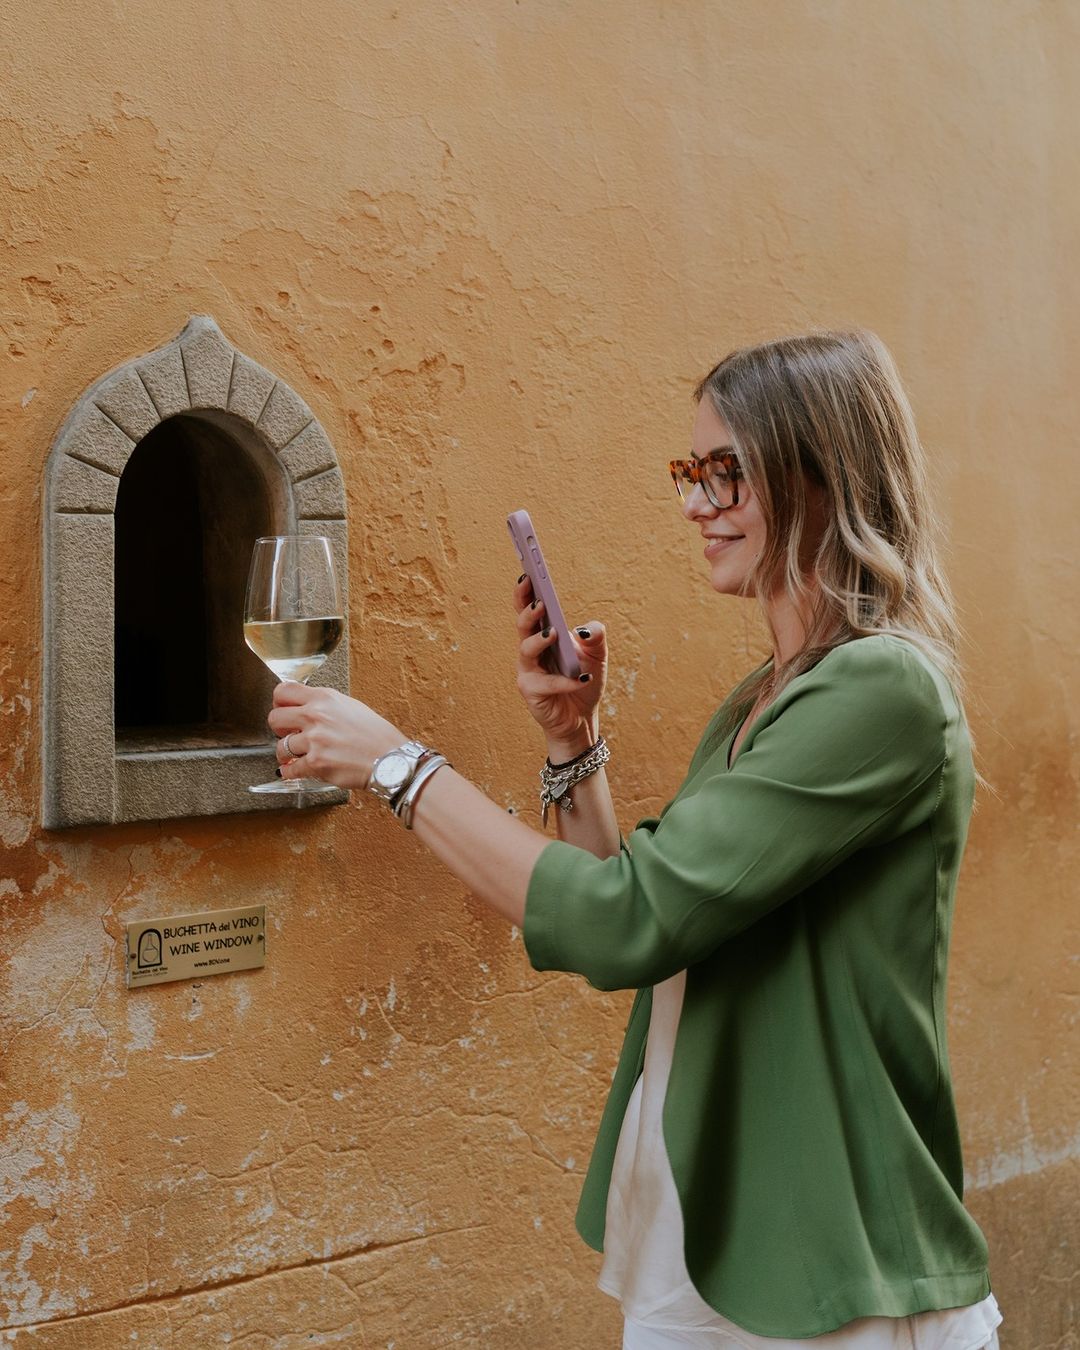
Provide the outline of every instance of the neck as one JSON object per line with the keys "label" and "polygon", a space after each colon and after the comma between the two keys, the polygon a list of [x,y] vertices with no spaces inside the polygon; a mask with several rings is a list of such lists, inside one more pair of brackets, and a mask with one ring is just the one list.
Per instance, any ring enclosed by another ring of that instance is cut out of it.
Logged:
{"label": "neck", "polygon": [[796,604],[784,589],[771,597],[763,606],[773,639],[773,651],[774,669],[777,669],[795,656],[805,644],[807,635],[812,627],[814,604],[818,587],[812,586],[811,592]]}

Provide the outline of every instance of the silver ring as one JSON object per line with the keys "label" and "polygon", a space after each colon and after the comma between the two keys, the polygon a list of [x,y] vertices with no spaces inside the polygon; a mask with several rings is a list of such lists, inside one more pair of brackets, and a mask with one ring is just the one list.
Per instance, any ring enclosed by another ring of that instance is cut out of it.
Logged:
{"label": "silver ring", "polygon": [[291,758],[295,758],[299,757],[295,751],[292,748],[290,743],[291,733],[288,733],[283,739],[283,743],[287,756]]}

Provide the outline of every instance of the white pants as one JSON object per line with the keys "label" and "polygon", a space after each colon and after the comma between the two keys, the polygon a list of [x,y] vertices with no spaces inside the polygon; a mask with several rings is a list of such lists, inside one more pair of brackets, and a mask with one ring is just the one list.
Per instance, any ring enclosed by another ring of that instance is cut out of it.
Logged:
{"label": "white pants", "polygon": [[[622,1350],[687,1350],[738,1350],[738,1343],[730,1338],[725,1332],[707,1329],[668,1329],[646,1325],[625,1319]],[[982,1350],[1000,1350],[998,1336],[996,1330],[984,1345]],[[813,1342],[813,1338],[806,1341],[808,1350],[812,1350]]]}

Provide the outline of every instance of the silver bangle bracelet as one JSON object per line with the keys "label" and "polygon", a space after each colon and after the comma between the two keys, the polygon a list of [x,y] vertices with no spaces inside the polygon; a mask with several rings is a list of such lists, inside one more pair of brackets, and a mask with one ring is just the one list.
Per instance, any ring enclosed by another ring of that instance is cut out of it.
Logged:
{"label": "silver bangle bracelet", "polygon": [[448,765],[449,761],[440,754],[435,754],[430,758],[424,761],[410,784],[395,803],[393,809],[396,816],[407,830],[412,830],[412,818],[418,796],[422,787],[441,767]]}

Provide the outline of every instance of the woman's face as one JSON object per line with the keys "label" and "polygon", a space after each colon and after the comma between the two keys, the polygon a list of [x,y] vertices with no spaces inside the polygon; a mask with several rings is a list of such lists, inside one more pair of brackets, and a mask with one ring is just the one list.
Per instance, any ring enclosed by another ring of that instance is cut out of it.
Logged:
{"label": "woman's face", "polygon": [[[743,478],[738,485],[739,503],[724,509],[717,508],[709,502],[701,485],[696,483],[681,504],[684,516],[698,526],[703,537],[704,555],[710,570],[710,584],[721,594],[755,595],[749,580],[755,562],[764,549],[766,541],[765,520],[753,491]],[[692,434],[691,454],[701,459],[713,450],[735,451],[730,431],[707,395],[699,401]]]}

